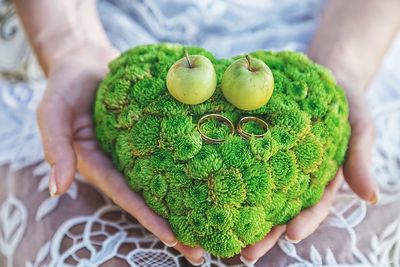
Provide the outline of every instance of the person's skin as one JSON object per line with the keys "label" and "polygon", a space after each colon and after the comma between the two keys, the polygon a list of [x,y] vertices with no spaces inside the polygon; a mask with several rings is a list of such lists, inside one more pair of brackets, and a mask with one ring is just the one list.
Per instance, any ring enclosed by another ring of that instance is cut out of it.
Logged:
{"label": "person's skin", "polygon": [[[60,195],[66,192],[71,184],[77,170],[91,183],[96,186],[106,194],[118,205],[134,216],[141,224],[164,242],[178,250],[194,265],[200,265],[203,261],[203,248],[190,248],[179,243],[166,221],[153,212],[145,203],[141,196],[129,189],[122,175],[113,166],[112,162],[101,151],[95,137],[91,112],[97,86],[107,72],[107,64],[119,54],[111,45],[105,34],[98,17],[94,1],[69,0],[65,1],[43,0],[14,0],[19,15],[33,49],[48,80],[47,88],[38,108],[38,121],[44,148],[46,160],[53,166],[49,186],[51,195]],[[365,102],[363,92],[379,65],[386,50],[399,27],[400,1],[396,0],[377,1],[373,0],[331,0],[327,5],[323,18],[310,48],[309,55],[318,62],[332,69],[339,82],[346,90],[349,99],[351,114],[352,135],[347,159],[343,169],[345,179],[355,193],[372,204],[378,201],[378,191],[369,172],[370,155],[373,136],[373,129]],[[327,215],[335,194],[343,180],[342,167],[336,177],[328,186],[322,199],[318,204],[303,211],[286,225],[277,226],[261,241],[242,250],[241,258],[244,262],[253,263],[273,247],[281,235],[286,233],[287,239],[297,242],[305,238],[313,232]]]}

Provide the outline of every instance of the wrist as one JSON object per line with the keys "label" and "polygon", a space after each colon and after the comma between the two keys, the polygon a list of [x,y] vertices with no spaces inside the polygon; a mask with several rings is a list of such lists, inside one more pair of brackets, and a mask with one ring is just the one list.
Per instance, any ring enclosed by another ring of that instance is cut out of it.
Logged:
{"label": "wrist", "polygon": [[75,70],[84,69],[104,69],[104,71],[108,71],[108,63],[112,60],[119,55],[119,51],[111,46],[101,46],[97,44],[87,43],[80,43],[53,55],[48,68],[48,72],[49,76],[52,72],[57,72],[59,69],[68,68],[72,65],[74,66]]}
{"label": "wrist", "polygon": [[80,0],[58,1],[39,0],[32,2],[19,0],[15,0],[17,9],[32,47],[43,70],[47,77],[48,71],[57,59],[68,53],[77,47],[90,47],[94,46],[103,47],[112,47],[105,33],[98,16],[95,0],[79,1]]}
{"label": "wrist", "polygon": [[363,76],[363,72],[362,67],[357,65],[358,59],[353,56],[349,51],[345,51],[345,49],[334,49],[329,51],[321,51],[311,48],[308,54],[315,62],[324,66],[328,68],[333,74],[338,84],[350,93],[361,94],[365,89],[367,84]]}

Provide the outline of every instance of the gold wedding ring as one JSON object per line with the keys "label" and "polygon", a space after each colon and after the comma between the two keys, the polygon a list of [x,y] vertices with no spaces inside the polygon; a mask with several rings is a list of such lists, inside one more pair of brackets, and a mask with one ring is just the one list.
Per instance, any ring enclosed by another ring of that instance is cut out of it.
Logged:
{"label": "gold wedding ring", "polygon": [[[263,120],[259,118],[252,116],[248,116],[240,119],[237,125],[237,131],[240,136],[247,139],[253,136],[257,138],[264,137],[268,130],[268,124]],[[250,122],[248,121],[253,121],[259,124],[265,131],[263,134],[252,134],[245,131],[242,127],[243,123]]]}
{"label": "gold wedding ring", "polygon": [[228,126],[230,130],[231,133],[229,134],[233,135],[235,131],[235,128],[232,122],[226,117],[222,115],[218,114],[209,114],[200,118],[197,124],[197,128],[202,138],[208,143],[220,143],[224,142],[224,139],[217,139],[209,137],[205,134],[202,132],[201,127],[206,121],[211,120],[217,120],[222,122]]}

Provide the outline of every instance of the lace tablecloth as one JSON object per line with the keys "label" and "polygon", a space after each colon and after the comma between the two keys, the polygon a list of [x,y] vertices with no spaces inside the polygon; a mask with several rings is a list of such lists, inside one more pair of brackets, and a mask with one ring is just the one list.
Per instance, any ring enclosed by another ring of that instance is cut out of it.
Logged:
{"label": "lace tablecloth", "polygon": [[[79,175],[66,195],[51,199],[47,190],[49,167],[43,160],[43,154],[36,124],[35,109],[45,86],[45,82],[28,48],[13,9],[8,2],[0,0],[0,70],[3,74],[0,81],[0,267],[23,266],[29,267],[48,266],[186,266],[187,262],[172,249],[166,247],[100,192],[86,183]],[[344,186],[336,198],[330,214],[317,231],[299,244],[294,245],[282,239],[257,265],[266,266],[400,266],[400,112],[400,35],[395,41],[370,89],[369,100],[377,131],[377,139],[371,168],[381,190],[380,203],[376,206],[370,206],[360,200]],[[162,41],[170,41],[203,46],[221,57],[258,49],[288,49],[305,50],[312,36],[322,2],[315,0],[300,1],[288,0],[280,1],[278,5],[272,1],[264,1],[262,5],[256,1],[209,1],[135,1],[111,0],[100,1],[98,5],[103,22],[109,36],[116,47],[123,50],[138,44]],[[223,266],[239,264],[236,258],[227,262],[207,255],[205,266]]]}

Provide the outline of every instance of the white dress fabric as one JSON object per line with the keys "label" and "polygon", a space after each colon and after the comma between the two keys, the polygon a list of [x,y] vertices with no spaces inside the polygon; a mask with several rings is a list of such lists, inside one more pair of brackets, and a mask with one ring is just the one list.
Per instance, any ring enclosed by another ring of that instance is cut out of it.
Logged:
{"label": "white dress fabric", "polygon": [[[162,243],[100,192],[86,183],[79,175],[66,195],[51,199],[47,190],[50,169],[44,159],[35,116],[35,110],[46,83],[35,60],[30,51],[10,1],[0,0],[0,267],[82,266],[188,266],[183,257],[170,248],[165,247]],[[400,266],[400,71],[400,34],[390,49],[370,89],[368,98],[377,131],[377,139],[373,154],[371,169],[381,191],[379,205],[370,206],[359,199],[344,185],[336,197],[329,216],[310,237],[295,245],[281,239],[275,247],[258,262],[256,266],[364,266]],[[218,57],[227,57],[259,49],[288,49],[305,51],[314,32],[323,4],[320,0],[246,1],[233,0],[225,1],[144,0],[140,1],[120,0],[100,0],[98,4],[99,13],[108,35],[115,46],[122,51],[139,44],[162,42],[174,42],[201,46],[211,51]],[[207,254],[204,266],[241,266],[237,259],[225,261]]]}

